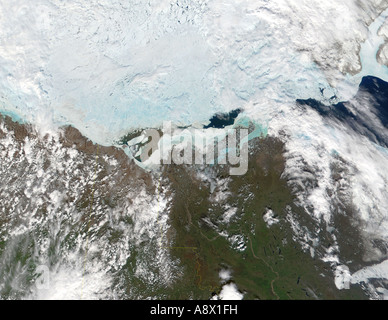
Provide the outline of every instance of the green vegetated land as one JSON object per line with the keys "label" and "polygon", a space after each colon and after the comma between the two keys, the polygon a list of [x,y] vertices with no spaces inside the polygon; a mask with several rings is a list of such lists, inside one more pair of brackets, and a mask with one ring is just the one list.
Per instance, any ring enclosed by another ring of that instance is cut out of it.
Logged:
{"label": "green vegetated land", "polygon": [[[168,237],[171,248],[171,254],[180,261],[185,273],[171,289],[166,289],[165,294],[172,299],[208,299],[212,294],[219,293],[221,289],[219,274],[220,270],[227,269],[232,271],[232,280],[245,295],[244,299],[366,299],[365,295],[359,286],[352,286],[350,290],[339,291],[335,286],[332,269],[317,257],[313,259],[309,252],[304,252],[300,244],[293,240],[293,232],[289,223],[286,219],[287,207],[291,208],[294,213],[302,215],[306,224],[309,218],[306,212],[294,205],[294,198],[285,180],[281,178],[285,163],[283,156],[285,146],[279,141],[270,137],[255,139],[251,144],[251,149],[248,174],[241,176],[229,176],[227,167],[213,166],[212,171],[216,180],[230,179],[226,191],[231,193],[225,201],[212,201],[211,185],[199,179],[197,173],[199,169],[192,166],[170,166],[165,169],[164,174],[172,185],[173,201],[170,216],[171,229]],[[273,210],[280,222],[268,227],[263,217],[268,208]],[[225,205],[237,208],[237,212],[228,224],[221,218],[225,211]],[[241,236],[243,249],[233,248],[229,240],[233,236]],[[220,191],[216,189],[213,193]]]}
{"label": "green vegetated land", "polygon": [[[168,210],[170,228],[167,234],[168,250],[174,263],[179,263],[174,281],[168,287],[163,280],[162,266],[154,263],[160,253],[158,239],[141,241],[139,245],[130,245],[130,255],[124,267],[115,274],[111,289],[123,298],[140,299],[150,297],[164,299],[208,299],[214,294],[219,294],[222,286],[219,276],[220,270],[226,269],[232,271],[232,280],[248,299],[366,299],[365,295],[359,286],[352,286],[350,290],[340,291],[335,287],[331,267],[319,259],[319,251],[313,259],[309,252],[304,252],[300,244],[293,240],[294,233],[286,217],[288,207],[306,225],[315,223],[307,213],[294,205],[295,200],[286,180],[281,178],[285,166],[283,142],[270,137],[253,139],[250,144],[249,169],[247,174],[240,176],[229,176],[229,166],[206,166],[202,168],[195,166],[163,166],[161,181],[169,187],[172,197]],[[34,232],[40,232],[45,239],[44,229],[32,231],[31,238],[15,239],[12,246],[0,239],[0,256],[4,258],[5,251],[13,249],[0,269],[0,275],[17,275],[17,265],[27,266],[27,274],[34,278],[27,277],[17,294],[12,293],[11,278],[5,282],[5,287],[0,288],[1,298],[17,298],[25,295],[36,276],[34,262],[34,239],[39,237]],[[115,182],[115,190],[104,189],[107,197],[113,194],[123,197],[136,179],[126,165],[127,157],[116,175],[122,180]],[[346,215],[339,215],[337,229],[347,236],[341,253],[354,260],[351,238],[356,236]],[[76,206],[88,216],[90,206],[96,207],[104,197],[91,203],[90,190],[85,190],[85,197],[81,197]],[[101,227],[98,231],[99,238],[106,235],[112,245],[122,237],[118,229]],[[79,232],[86,233],[80,226],[73,226],[62,244],[70,251]],[[270,208],[280,222],[268,227],[262,216]],[[137,278],[136,273],[139,264],[143,264],[155,280]],[[95,159],[95,146],[88,148],[86,143],[80,143],[80,152],[89,152],[90,159]],[[238,209],[229,222],[222,220],[227,207]],[[330,238],[323,231],[319,238],[323,247],[330,247]],[[212,184],[198,177],[199,171],[213,180],[214,184],[220,184],[213,190]],[[124,214],[121,222],[128,227],[132,225],[131,219]],[[121,202],[107,199],[109,207],[121,207]],[[0,214],[0,226],[6,223],[7,211]],[[151,179],[148,173],[143,172],[140,179]],[[230,241],[234,236],[241,242],[234,245]],[[26,136],[21,130],[14,130],[17,135]],[[102,184],[97,183],[95,188],[104,188]],[[226,195],[225,198],[216,198],[216,195]],[[107,172],[103,176],[113,176]],[[93,210],[93,220],[97,218]],[[54,249],[52,259],[57,254]],[[70,141],[82,138],[77,136]],[[101,154],[106,150],[101,148]]]}

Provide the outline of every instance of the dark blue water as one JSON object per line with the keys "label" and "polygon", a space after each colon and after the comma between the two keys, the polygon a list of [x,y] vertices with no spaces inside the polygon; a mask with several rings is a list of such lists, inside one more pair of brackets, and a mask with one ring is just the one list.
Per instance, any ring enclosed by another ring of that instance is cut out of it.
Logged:
{"label": "dark blue water", "polygon": [[235,120],[242,111],[242,109],[237,109],[227,113],[219,113],[213,116],[210,120],[210,124],[206,126],[204,126],[204,129],[213,128],[224,128],[226,127],[234,124]]}
{"label": "dark blue water", "polygon": [[[382,132],[376,125],[376,120],[362,114],[362,108],[369,108],[376,116],[380,120],[384,127],[388,129],[388,83],[376,77],[368,76],[362,79],[357,93],[354,98],[349,101],[337,103],[330,106],[326,106],[320,102],[313,99],[301,100],[297,100],[298,104],[303,107],[309,107],[319,112],[323,117],[332,119],[340,122],[348,126],[356,132],[368,137],[372,141],[384,147],[388,147],[388,136],[386,132]],[[352,108],[361,111],[355,113],[351,112]]]}

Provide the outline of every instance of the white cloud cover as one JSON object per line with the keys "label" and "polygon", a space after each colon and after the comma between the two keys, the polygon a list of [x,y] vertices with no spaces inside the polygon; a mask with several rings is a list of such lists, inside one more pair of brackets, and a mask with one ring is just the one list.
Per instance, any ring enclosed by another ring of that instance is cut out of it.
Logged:
{"label": "white cloud cover", "polygon": [[[355,93],[362,75],[372,74],[388,80],[388,69],[376,63],[375,54],[383,40],[376,34],[386,15],[386,11],[376,22],[372,23],[388,5],[384,0],[352,0],[342,1],[298,0],[250,1],[246,0],[154,1],[131,0],[124,4],[118,0],[65,1],[53,0],[16,0],[0,2],[0,109],[12,112],[38,125],[41,130],[53,132],[58,124],[71,123],[93,141],[110,145],[130,128],[159,125],[163,119],[186,123],[206,120],[215,112],[243,107],[248,115],[268,126],[269,133],[276,136],[286,131],[287,163],[285,174],[295,183],[302,184],[307,174],[303,169],[304,164],[314,169],[313,175],[318,185],[307,192],[298,194],[300,202],[315,218],[331,224],[330,190],[332,186],[330,166],[335,150],[349,165],[349,196],[357,207],[359,216],[365,223],[365,233],[373,233],[388,241],[387,152],[365,139],[356,135],[340,124],[324,121],[315,111],[295,108],[295,99],[316,98],[326,103],[335,93],[339,99],[347,99]],[[153,215],[136,226],[139,232],[146,232]],[[51,193],[53,213],[61,199],[59,194]],[[26,186],[25,197],[33,199],[36,186]],[[25,156],[31,154],[32,142],[27,141],[24,147]],[[26,230],[20,227],[13,234],[22,234]],[[141,217],[141,212],[134,211],[134,216]],[[358,73],[354,76],[343,74],[347,72]]]}
{"label": "white cloud cover", "polygon": [[[359,44],[368,38],[367,25],[388,5],[384,0],[362,1],[298,1],[278,0],[274,1],[218,0],[179,1],[161,0],[145,1],[133,0],[124,3],[117,0],[68,1],[50,0],[14,0],[0,3],[0,67],[1,108],[15,112],[46,127],[49,118],[54,119],[54,123],[64,122],[73,124],[94,141],[109,144],[131,127],[159,125],[161,120],[172,120],[188,123],[207,120],[215,111],[228,110],[256,102],[255,112],[262,119],[269,110],[262,110],[263,104],[272,104],[276,112],[278,102],[288,102],[295,99],[319,96],[319,87],[330,89],[328,84],[343,80],[342,72],[360,70],[358,54]],[[324,73],[312,62],[317,60]]]}
{"label": "white cloud cover", "polygon": [[240,292],[239,291],[236,285],[237,284],[231,283],[223,286],[221,291],[219,295],[212,298],[212,300],[242,300],[244,296],[244,294]]}
{"label": "white cloud cover", "polygon": [[[149,286],[169,284],[178,274],[176,262],[172,260],[166,246],[166,233],[169,227],[167,206],[170,199],[166,196],[166,187],[160,187],[157,194],[152,193],[143,180],[136,177],[141,169],[126,167],[131,172],[129,180],[122,181],[125,177],[124,170],[116,157],[102,152],[98,157],[64,144],[59,135],[42,137],[31,129],[30,135],[22,136],[23,129],[10,127],[0,120],[0,177],[3,184],[0,193],[0,218],[1,222],[0,241],[7,244],[0,254],[0,292],[3,297],[33,299],[107,299],[123,298],[120,273],[133,253],[132,249],[141,247],[142,255],[136,259],[133,274]],[[42,268],[43,273],[37,281],[31,280],[40,273],[34,268]],[[137,298],[136,292],[127,292],[129,298]],[[159,182],[150,180],[151,188]],[[24,258],[23,262],[19,261],[18,255]]]}

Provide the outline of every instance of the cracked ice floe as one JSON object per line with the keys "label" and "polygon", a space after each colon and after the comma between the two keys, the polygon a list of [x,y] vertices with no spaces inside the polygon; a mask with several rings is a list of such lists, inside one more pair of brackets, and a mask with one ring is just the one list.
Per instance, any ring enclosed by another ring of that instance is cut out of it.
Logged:
{"label": "cracked ice floe", "polygon": [[[335,157],[339,155],[348,169],[348,177],[342,182],[346,184],[340,187],[343,191],[341,197],[354,204],[358,210],[358,216],[364,222],[362,231],[365,235],[377,233],[378,237],[386,238],[388,228],[386,212],[388,207],[387,196],[387,185],[388,177],[385,168],[388,163],[387,152],[385,148],[379,147],[348,127],[344,123],[333,121],[322,121],[319,115],[313,113],[309,110],[290,109],[286,107],[283,114],[287,114],[287,121],[283,116],[270,123],[269,132],[273,134],[284,130],[289,138],[286,142],[287,151],[286,156],[287,160],[285,173],[298,197],[299,205],[303,206],[313,216],[318,219],[324,219],[329,226],[332,209],[331,201],[339,196],[333,188],[333,180],[330,176],[330,167]],[[368,53],[377,51],[380,40],[376,38],[376,30],[388,12],[384,12],[381,18],[370,26],[372,39],[363,46],[361,60],[366,67],[363,72],[352,79],[357,78],[370,72],[387,80],[387,68],[378,65],[376,61],[369,57],[374,55]],[[361,97],[360,102],[353,103],[351,111],[364,118],[368,125],[384,137],[388,132],[376,115],[376,111],[368,105],[373,102],[373,97]],[[352,89],[350,95],[354,94]]]}
{"label": "cracked ice floe", "polygon": [[378,27],[377,34],[377,35],[383,39],[384,43],[381,44],[381,42],[380,38],[380,45],[379,49],[377,53],[377,61],[381,64],[385,64],[383,65],[388,66],[388,19],[386,15],[382,15],[384,16],[381,18],[385,18],[385,19],[384,23],[382,23],[376,24],[376,29],[375,27],[374,32]]}
{"label": "cracked ice floe", "polygon": [[[298,194],[300,204],[314,217],[330,224],[331,219],[329,190],[331,189],[330,166],[333,151],[338,152],[355,169],[350,179],[353,200],[369,231],[374,231],[386,240],[388,203],[386,178],[387,157],[384,152],[358,136],[353,136],[342,127],[326,123],[311,111],[303,113],[292,108],[295,98],[315,98],[328,102],[335,93],[339,99],[353,94],[357,88],[357,81],[364,72],[384,78],[386,70],[375,63],[375,55],[381,40],[375,35],[382,19],[367,27],[387,5],[387,1],[304,1],[292,2],[284,0],[266,1],[221,1],[215,0],[190,2],[154,1],[129,1],[126,6],[119,1],[79,1],[65,2],[57,0],[15,1],[2,1],[0,5],[0,74],[1,108],[37,123],[42,130],[52,130],[50,119],[55,123],[72,123],[93,140],[110,144],[129,128],[155,126],[165,119],[188,123],[206,120],[217,111],[245,108],[247,114],[270,125],[269,131],[276,136],[283,130],[292,138],[287,143],[287,172],[295,184],[312,183],[312,187]],[[27,181],[23,196],[33,199],[41,209],[46,198],[33,196],[49,182],[37,171],[37,186]],[[66,187],[77,189],[90,186],[91,174],[86,181],[65,181]],[[7,147],[13,142],[5,137],[2,155],[12,157],[16,149]],[[9,210],[20,213],[20,219],[24,219],[28,205],[24,202],[24,211],[10,203]],[[362,63],[364,70],[358,75],[344,78],[340,72],[359,72]],[[14,236],[25,233],[25,224],[14,227]],[[29,154],[33,144],[27,140],[23,153]],[[27,221],[27,225],[39,225],[41,217]],[[60,173],[65,171],[63,165],[51,168]],[[27,156],[26,164],[30,165],[36,160]],[[75,164],[66,169],[80,172]],[[331,89],[329,84],[338,83],[338,90]],[[226,194],[218,191],[217,196],[224,200]],[[72,209],[65,208],[65,214],[72,216]],[[360,44],[369,38],[366,42],[358,56]],[[58,217],[51,212],[51,220]],[[303,166],[307,166],[311,172],[306,172]],[[55,203],[48,209],[55,210]],[[141,225],[138,230],[147,230]]]}
{"label": "cracked ice floe", "polygon": [[[320,97],[320,88],[326,88],[325,96],[330,97],[334,93],[328,84],[344,79],[341,73],[360,71],[358,53],[360,44],[368,38],[368,26],[387,6],[386,1],[308,1],[290,2],[285,0],[267,1],[204,0],[191,2],[166,0],[145,2],[132,0],[124,4],[119,0],[83,1],[36,0],[33,4],[26,0],[17,0],[0,4],[1,29],[0,68],[1,107],[46,127],[51,117],[55,123],[69,123],[74,125],[90,138],[101,143],[110,144],[129,128],[155,126],[165,119],[183,123],[205,121],[217,111],[226,111],[254,104],[260,120],[276,106],[264,110],[263,106],[289,102],[296,98]],[[313,61],[317,62],[324,72],[317,68]]]}
{"label": "cracked ice floe", "polygon": [[295,107],[286,118],[282,116],[274,118],[270,126],[270,135],[283,130],[287,133],[286,146],[286,168],[283,175],[290,183],[298,197],[298,204],[306,209],[314,218],[324,220],[329,226],[332,216],[332,195],[337,193],[334,188],[335,184],[332,177],[332,165],[340,157],[349,172],[345,182],[348,186],[348,195],[358,209],[357,215],[364,221],[366,227],[364,231],[377,233],[385,239],[388,226],[385,212],[388,212],[388,199],[387,188],[388,174],[384,168],[388,165],[388,158],[386,150],[376,145],[363,136],[352,131],[342,123],[323,119],[316,111]]}
{"label": "cracked ice floe", "polygon": [[[2,3],[0,9],[4,24],[1,30],[3,45],[0,54],[2,61],[2,107],[26,115],[43,127],[53,116],[55,121],[72,123],[94,140],[110,144],[125,130],[134,126],[151,126],[166,119],[181,122],[206,120],[220,109],[229,110],[244,106],[250,116],[269,122],[273,135],[285,128],[277,125],[279,119],[287,128],[293,117],[292,102],[297,98],[316,98],[327,100],[335,93],[340,97],[356,90],[358,76],[346,80],[341,92],[331,90],[325,76],[339,81],[335,71],[359,70],[358,47],[368,36],[372,41],[372,48],[367,42],[363,47],[361,61],[366,64],[376,58],[367,50],[375,50],[380,42],[375,31],[384,15],[371,26],[369,34],[367,27],[386,6],[385,1],[359,2],[317,1],[290,3],[283,0],[250,2],[246,1],[202,1],[188,4],[166,1],[152,2],[146,6],[142,1],[133,1],[126,7],[118,1],[88,2],[75,1],[71,4],[56,1],[40,0],[32,6],[28,1],[19,0],[11,3]],[[317,173],[319,188],[314,188],[304,201],[313,206],[313,215],[328,220],[330,210],[325,189],[330,182],[327,168],[319,166],[328,159],[324,149],[315,150],[320,144],[322,122],[311,122],[308,115],[301,115],[291,132],[295,134],[301,123],[316,123],[318,130],[305,130],[305,136],[313,140],[306,150],[288,143],[289,153],[297,151]],[[325,75],[311,62],[311,57],[323,67]],[[366,66],[362,72],[381,72]],[[362,190],[366,194],[373,193],[369,190]],[[333,133],[327,130],[324,137]],[[293,160],[288,159],[290,168]]]}

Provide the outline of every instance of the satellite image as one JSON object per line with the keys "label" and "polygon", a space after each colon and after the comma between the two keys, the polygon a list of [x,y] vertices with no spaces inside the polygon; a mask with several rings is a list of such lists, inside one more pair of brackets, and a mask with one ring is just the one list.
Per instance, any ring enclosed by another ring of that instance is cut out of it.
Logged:
{"label": "satellite image", "polygon": [[[258,300],[388,300],[388,0],[0,0],[0,300],[177,300],[181,301]],[[169,312],[156,303],[150,314]],[[180,317],[184,310],[178,307],[173,310]]]}

